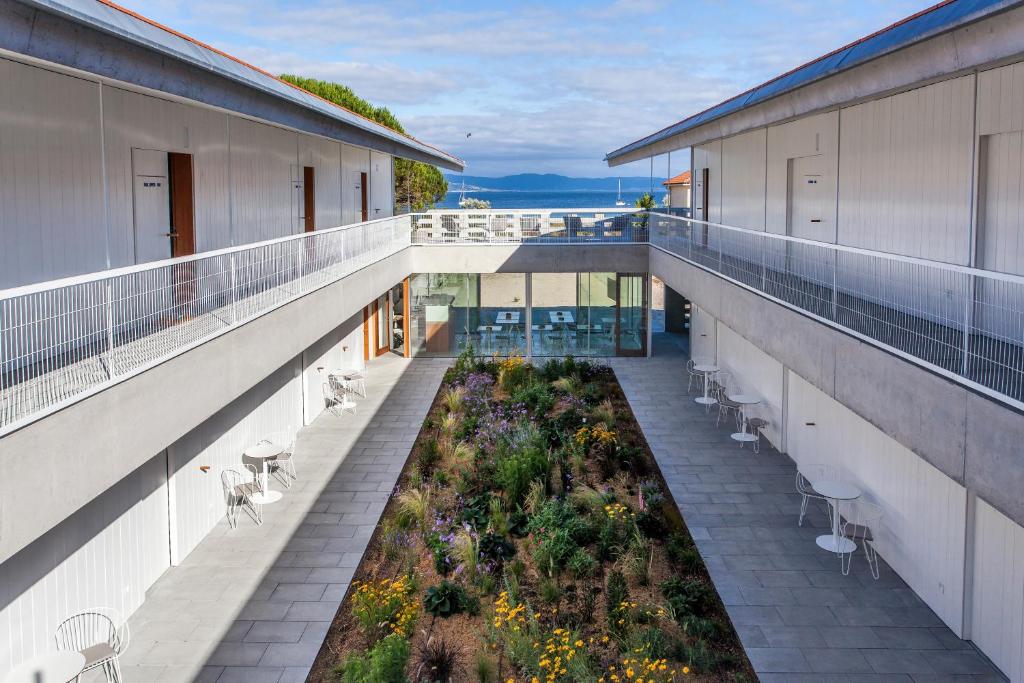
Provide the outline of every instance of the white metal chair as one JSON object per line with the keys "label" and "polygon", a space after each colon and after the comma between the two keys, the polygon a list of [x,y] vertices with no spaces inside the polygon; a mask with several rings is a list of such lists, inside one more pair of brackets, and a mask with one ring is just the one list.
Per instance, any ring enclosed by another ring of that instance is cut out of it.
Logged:
{"label": "white metal chair", "polygon": [[329,406],[335,415],[341,416],[347,411],[355,415],[357,404],[349,398],[350,392],[346,384],[334,377],[330,377],[327,384],[328,386],[327,392],[331,395],[331,401]]}
{"label": "white metal chair", "polygon": [[82,672],[101,668],[106,680],[111,683],[119,683],[123,680],[119,664],[119,656],[125,652],[128,646],[130,633],[127,623],[121,619],[117,612],[109,608],[92,608],[68,618],[59,625],[55,633],[56,648],[59,650],[80,652],[86,659]]}
{"label": "white metal chair", "polygon": [[277,474],[279,479],[286,488],[290,488],[293,480],[297,480],[294,455],[295,441],[294,433],[290,426],[284,431],[272,433],[268,438],[262,440],[258,443],[272,444],[281,446],[285,449],[274,459],[268,462],[271,473]]}
{"label": "white metal chair", "polygon": [[688,374],[688,385],[687,389],[688,395],[691,391],[694,380],[697,381],[698,388],[702,387],[703,378],[703,374],[694,370],[695,360],[691,358],[686,363],[686,370]]}
{"label": "white metal chair", "polygon": [[231,528],[237,528],[237,514],[239,509],[248,506],[252,516],[257,525],[262,525],[262,506],[254,501],[253,495],[261,490],[261,480],[255,466],[246,463],[245,467],[248,477],[237,470],[229,468],[222,471],[221,478],[227,509],[228,522]]}
{"label": "white metal chair", "polygon": [[[757,437],[755,441],[753,441],[753,448],[755,453],[759,453],[759,445],[762,434],[762,430],[769,424],[765,418],[757,416],[747,417],[746,422],[748,429]],[[742,441],[741,443],[741,448],[745,445]]]}
{"label": "white metal chair", "polygon": [[741,405],[729,399],[726,392],[726,387],[716,381],[713,385],[711,393],[717,402],[718,410],[718,416],[716,420],[716,427],[719,426],[723,417],[728,418],[731,411],[738,432],[741,428],[740,415]]}
{"label": "white metal chair", "polygon": [[365,399],[367,395],[365,381],[365,376],[361,371],[354,369],[336,373],[337,378],[341,381],[343,387],[348,391],[356,393]]}
{"label": "white metal chair", "polygon": [[[844,508],[845,515],[840,524],[840,531],[841,535],[863,545],[865,556],[874,580],[879,579],[879,568],[877,554],[874,544],[874,535],[879,528],[880,521],[884,513],[882,508],[872,503],[858,499],[853,501],[849,501]],[[841,554],[841,566],[843,575],[849,575],[853,552]]]}
{"label": "white metal chair", "polygon": [[824,501],[831,521],[832,509],[827,498],[813,489],[813,481],[832,480],[838,479],[838,473],[835,467],[827,464],[811,463],[804,465],[800,465],[796,475],[796,490],[802,496],[798,526],[802,526],[802,522],[806,514],[808,504],[810,499],[818,499]]}

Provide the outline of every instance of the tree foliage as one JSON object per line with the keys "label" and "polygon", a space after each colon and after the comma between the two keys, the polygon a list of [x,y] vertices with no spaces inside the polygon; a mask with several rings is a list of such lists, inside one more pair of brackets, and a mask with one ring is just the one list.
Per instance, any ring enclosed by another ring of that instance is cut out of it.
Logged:
{"label": "tree foliage", "polygon": [[[424,211],[444,200],[448,190],[448,183],[439,169],[432,165],[395,157],[394,162],[394,198],[396,211],[407,206],[413,211]],[[399,121],[388,108],[375,106],[360,97],[350,88],[342,84],[294,75],[284,74],[281,79],[404,135],[405,130]]]}

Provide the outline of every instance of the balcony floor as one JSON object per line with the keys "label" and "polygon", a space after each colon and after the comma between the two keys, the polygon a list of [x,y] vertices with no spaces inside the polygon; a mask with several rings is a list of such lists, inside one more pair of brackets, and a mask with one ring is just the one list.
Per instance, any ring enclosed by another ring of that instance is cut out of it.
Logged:
{"label": "balcony floor", "polygon": [[881,573],[878,582],[871,577],[861,549],[854,556],[849,577],[841,574],[837,557],[816,547],[814,537],[828,531],[828,521],[823,508],[810,510],[802,528],[796,526],[800,500],[795,491],[795,463],[763,442],[760,455],[729,440],[729,426],[715,427],[715,414],[708,415],[686,392],[685,353],[668,335],[655,335],[655,357],[647,359],[611,358],[611,363],[702,555],[754,668],[763,682],[786,681],[1002,681],[1007,680],[969,643],[959,639],[880,557]]}

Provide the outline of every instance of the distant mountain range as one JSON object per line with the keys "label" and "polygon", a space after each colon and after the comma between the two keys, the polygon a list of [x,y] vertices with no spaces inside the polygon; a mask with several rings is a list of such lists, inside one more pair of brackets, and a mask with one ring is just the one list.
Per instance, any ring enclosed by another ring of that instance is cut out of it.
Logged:
{"label": "distant mountain range", "polygon": [[[648,191],[652,180],[647,176],[588,178],[569,177],[556,174],[520,174],[501,177],[485,177],[446,173],[450,192],[459,192],[464,181],[466,190],[515,191],[525,192],[532,191],[617,191],[620,179],[623,192]],[[665,177],[654,177],[655,192],[663,190],[661,185]]]}

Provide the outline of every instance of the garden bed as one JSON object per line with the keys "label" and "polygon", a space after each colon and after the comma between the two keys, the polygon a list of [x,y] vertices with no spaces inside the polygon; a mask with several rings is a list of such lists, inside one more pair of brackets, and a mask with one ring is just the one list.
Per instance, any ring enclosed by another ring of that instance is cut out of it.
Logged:
{"label": "garden bed", "polygon": [[519,358],[485,362],[465,353],[448,372],[377,529],[315,663],[310,680],[358,682],[511,681],[752,681],[756,678],[611,369],[569,359],[534,368]]}

